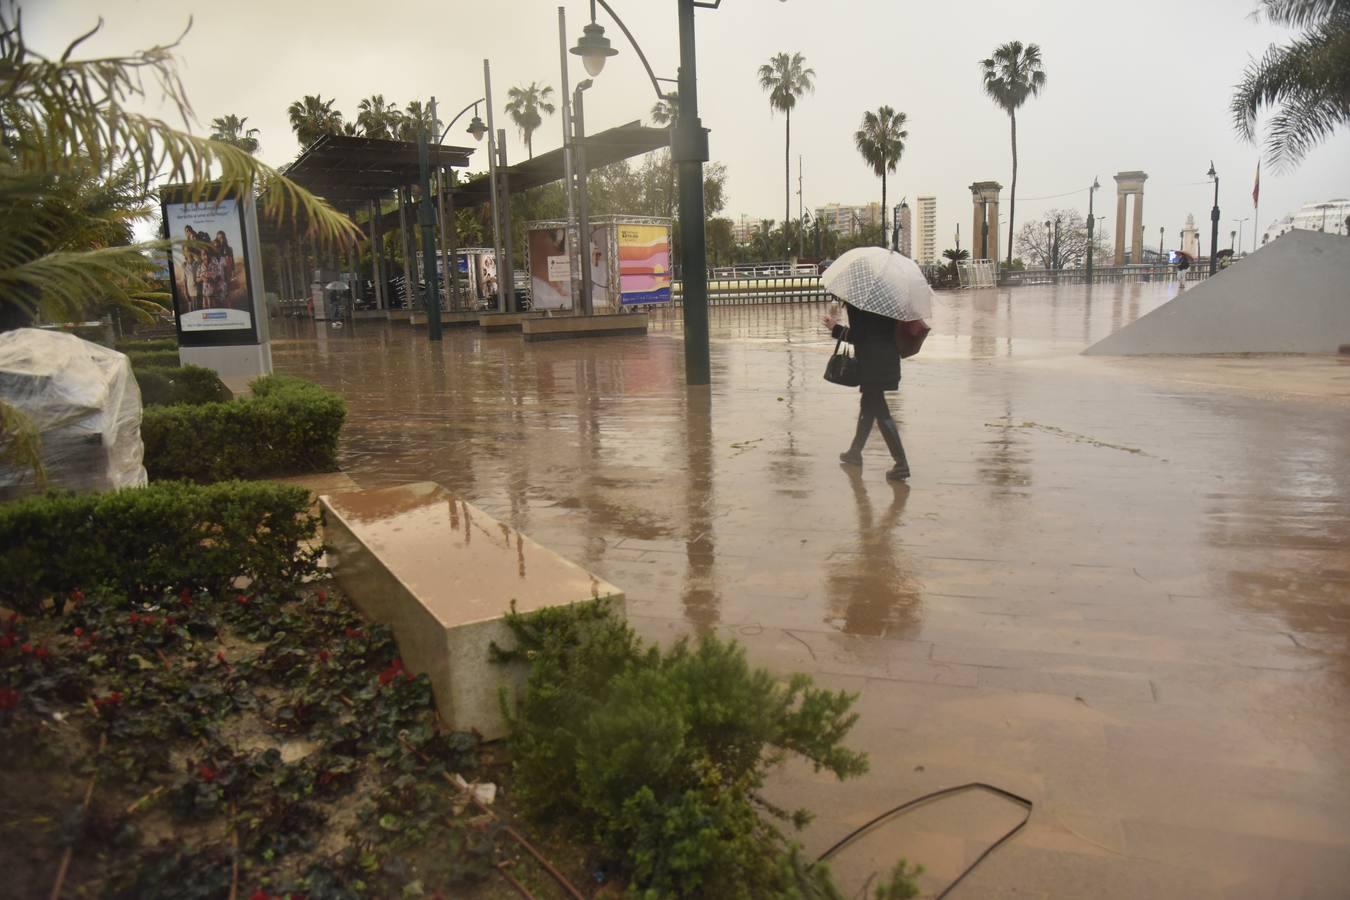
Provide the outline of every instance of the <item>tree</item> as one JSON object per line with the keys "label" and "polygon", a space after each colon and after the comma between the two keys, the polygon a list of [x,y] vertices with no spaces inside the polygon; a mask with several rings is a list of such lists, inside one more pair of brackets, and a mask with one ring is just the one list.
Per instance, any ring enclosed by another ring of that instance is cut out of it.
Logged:
{"label": "tree", "polygon": [[532,159],[532,135],[542,123],[542,115],[552,115],[556,109],[550,99],[554,89],[548,85],[540,85],[536,82],[532,82],[526,87],[511,87],[508,92],[508,101],[505,110],[519,130],[526,145],[528,157]]}
{"label": "tree", "polygon": [[193,135],[129,110],[127,100],[145,97],[148,80],[188,122],[193,114],[176,72],[172,43],[125,56],[87,60],[74,58],[79,47],[97,28],[75,41],[55,60],[38,55],[24,42],[20,23],[0,7],[0,249],[0,319],[11,327],[40,315],[51,321],[75,321],[90,311],[118,305],[143,318],[148,316],[155,288],[149,250],[168,248],[168,241],[133,244],[130,225],[153,215],[150,193],[160,183],[185,183],[189,200],[206,201],[248,189],[257,193],[261,216],[274,222],[292,214],[304,220],[313,236],[332,243],[360,237],[354,225],[323,202],[234,145]]}
{"label": "tree", "polygon": [[[1031,265],[1054,269],[1079,268],[1085,265],[1088,242],[1086,220],[1078,209],[1049,209],[1042,220],[1024,223],[1016,237],[1016,251]],[[1109,259],[1109,236],[1103,231],[1094,231],[1093,242],[1095,259]],[[1059,228],[1057,244],[1054,229],[1057,221]],[[1052,222],[1047,236],[1046,221]]]}
{"label": "tree", "polygon": [[402,119],[402,114],[394,103],[387,103],[382,94],[375,94],[360,101],[356,122],[365,137],[375,139],[392,139],[397,135]]}
{"label": "tree", "polygon": [[256,136],[260,131],[256,128],[244,129],[248,117],[241,118],[233,114],[213,119],[211,124],[212,130],[211,139],[236,147],[250,154],[256,153],[259,148],[259,142]]}
{"label": "tree", "polygon": [[302,148],[307,149],[322,136],[328,134],[341,134],[343,125],[343,115],[332,107],[336,99],[323,100],[321,95],[305,95],[302,99],[291,103],[287,111],[291,126]]}
{"label": "tree", "polygon": [[679,110],[679,102],[677,93],[667,94],[664,99],[658,101],[651,106],[650,116],[655,126],[662,127],[673,127],[677,122]]}
{"label": "tree", "polygon": [[897,112],[890,107],[883,105],[874,113],[869,111],[864,114],[861,126],[854,134],[855,145],[865,161],[881,179],[881,219],[882,245],[885,246],[886,194],[886,173],[895,171],[905,148],[904,140],[909,136],[905,128],[907,117],[904,112]]}
{"label": "tree", "polygon": [[759,68],[758,73],[761,88],[768,92],[771,111],[778,110],[786,113],[785,150],[785,222],[791,220],[791,185],[790,142],[791,112],[795,107],[797,99],[806,93],[814,91],[815,70],[805,66],[804,56],[800,53],[778,53],[770,61]]}
{"label": "tree", "polygon": [[419,133],[421,128],[425,127],[431,141],[435,141],[439,136],[438,124],[433,116],[429,105],[425,105],[419,100],[413,100],[407,104],[404,111],[399,115],[396,135],[399,140],[407,142],[415,142],[419,140]]}
{"label": "tree", "polygon": [[955,248],[950,248],[942,252],[942,257],[948,260],[948,265],[941,267],[938,283],[942,285],[948,284],[959,283],[959,263],[970,259],[970,253],[967,249]]}
{"label": "tree", "polygon": [[991,57],[981,61],[984,91],[995,103],[1009,115],[1011,127],[1012,167],[1009,208],[1008,256],[1007,263],[1011,264],[1015,215],[1015,202],[1018,164],[1016,130],[1016,112],[1030,96],[1038,96],[1046,84],[1046,75],[1043,70],[1040,49],[1036,44],[1024,45],[1017,40],[998,46]]}
{"label": "tree", "polygon": [[1265,107],[1281,107],[1269,122],[1265,155],[1280,169],[1292,168],[1314,147],[1350,121],[1350,4],[1344,0],[1261,0],[1266,18],[1276,24],[1303,31],[1286,46],[1271,46],[1262,58],[1249,64],[1235,90],[1231,106],[1236,132],[1245,140],[1255,143],[1258,114]]}

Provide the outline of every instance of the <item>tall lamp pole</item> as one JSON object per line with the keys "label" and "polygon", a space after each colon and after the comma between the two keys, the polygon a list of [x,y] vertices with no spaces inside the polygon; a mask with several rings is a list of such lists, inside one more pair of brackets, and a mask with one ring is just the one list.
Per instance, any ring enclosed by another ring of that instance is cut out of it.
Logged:
{"label": "tall lamp pole", "polygon": [[[696,8],[717,9],[722,0],[677,0],[680,53],[678,80],[679,114],[671,133],[671,158],[678,166],[686,370],[686,383],[691,386],[711,384],[707,302],[707,270],[703,188],[703,163],[709,159],[708,138],[698,114],[696,43],[694,12]],[[638,44],[606,0],[591,0],[592,20],[571,52],[582,57],[587,72],[594,78],[599,75],[608,57],[616,54],[595,18],[597,4],[605,9],[628,38],[644,66],[660,99],[667,99]]]}
{"label": "tall lamp pole", "polygon": [[1218,234],[1220,215],[1218,203],[1219,179],[1211,159],[1211,165],[1206,175],[1213,179],[1215,188],[1214,193],[1214,202],[1211,212],[1212,227],[1211,232],[1211,251],[1209,263],[1209,274],[1214,275],[1217,269]]}
{"label": "tall lamp pole", "polygon": [[[429,146],[429,131],[427,123],[421,122],[418,131],[418,149],[420,184],[420,199],[418,215],[422,239],[422,249],[426,286],[424,305],[428,319],[428,336],[430,341],[437,342],[442,340],[440,305],[440,292],[436,251],[436,221],[431,186],[431,164]],[[435,128],[435,98],[431,102],[432,127]]]}
{"label": "tall lamp pole", "polygon": [[1088,284],[1092,284],[1093,274],[1094,230],[1094,210],[1093,205],[1095,193],[1100,187],[1098,179],[1094,175],[1094,180],[1089,190],[1089,208],[1087,220],[1086,276]]}
{"label": "tall lamp pole", "polygon": [[577,209],[579,238],[577,244],[580,256],[581,296],[580,310],[582,315],[593,315],[593,276],[590,244],[589,203],[587,181],[587,167],[585,145],[585,126],[583,92],[592,86],[593,80],[588,78],[577,83],[573,94],[574,158],[576,177]]}

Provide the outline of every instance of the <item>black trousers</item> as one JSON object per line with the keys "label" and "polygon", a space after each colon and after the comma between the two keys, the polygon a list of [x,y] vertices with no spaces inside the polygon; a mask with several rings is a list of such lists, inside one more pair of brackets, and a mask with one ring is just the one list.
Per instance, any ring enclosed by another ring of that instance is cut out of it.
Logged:
{"label": "black trousers", "polygon": [[869,416],[878,420],[883,421],[892,419],[892,415],[886,400],[884,391],[880,386],[870,385],[862,385],[861,390],[860,416]]}

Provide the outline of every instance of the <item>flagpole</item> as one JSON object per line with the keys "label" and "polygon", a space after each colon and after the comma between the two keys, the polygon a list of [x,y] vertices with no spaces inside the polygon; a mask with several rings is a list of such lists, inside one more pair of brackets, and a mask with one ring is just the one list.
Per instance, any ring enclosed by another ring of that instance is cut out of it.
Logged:
{"label": "flagpole", "polygon": [[1258,158],[1258,163],[1256,177],[1256,183],[1253,196],[1254,204],[1254,209],[1253,252],[1257,251],[1257,239],[1256,235],[1259,228],[1259,186],[1260,162]]}

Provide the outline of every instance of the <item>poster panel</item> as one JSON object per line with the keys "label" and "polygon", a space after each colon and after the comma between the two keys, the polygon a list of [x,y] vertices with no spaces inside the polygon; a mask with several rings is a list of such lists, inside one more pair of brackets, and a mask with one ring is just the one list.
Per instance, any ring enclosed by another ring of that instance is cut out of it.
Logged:
{"label": "poster panel", "polygon": [[473,255],[474,282],[477,299],[481,302],[487,302],[494,307],[497,301],[498,278],[495,254],[488,252],[481,252]]}
{"label": "poster panel", "polygon": [[246,344],[259,342],[258,324],[255,320],[255,299],[252,293],[242,205],[234,198],[216,202],[194,203],[163,202],[163,213],[167,236],[174,241],[169,259],[173,302],[181,344],[212,343]]}
{"label": "poster panel", "polygon": [[552,309],[559,310],[571,308],[570,283],[570,262],[568,254],[566,229],[562,227],[534,228],[528,232],[528,254],[531,282],[531,308],[537,310]]}
{"label": "poster panel", "polygon": [[664,225],[634,225],[618,225],[619,270],[621,305],[668,303],[671,299],[671,280],[669,234],[668,227]]}
{"label": "poster panel", "polygon": [[591,225],[591,237],[587,265],[589,265],[592,285],[592,310],[612,307],[612,303],[614,280],[609,253],[611,226],[606,224]]}

